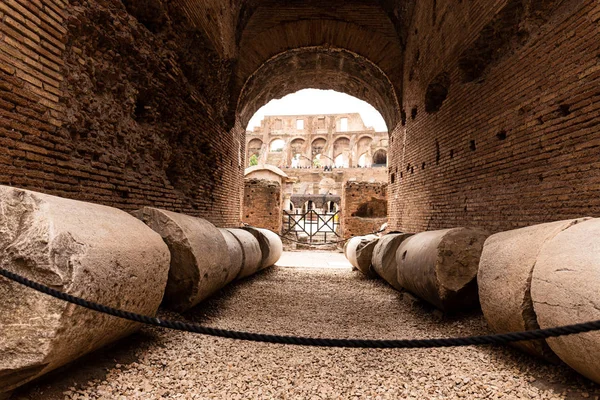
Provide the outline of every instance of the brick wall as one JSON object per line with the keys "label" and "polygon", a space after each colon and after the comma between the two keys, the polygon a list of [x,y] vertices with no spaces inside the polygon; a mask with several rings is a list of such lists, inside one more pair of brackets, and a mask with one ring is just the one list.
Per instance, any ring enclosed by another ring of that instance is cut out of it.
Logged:
{"label": "brick wall", "polygon": [[245,180],[244,198],[242,220],[246,223],[253,226],[264,228],[280,233],[282,222],[282,194],[281,185],[277,182],[273,181],[249,178]]}
{"label": "brick wall", "polygon": [[217,59],[206,38],[167,2],[154,2],[162,7],[157,15],[144,15],[143,2],[110,0],[101,2],[78,0],[5,0],[0,3],[0,184],[11,185],[71,198],[104,204],[130,210],[149,205],[204,217],[221,226],[237,226],[239,222],[243,170],[244,132],[240,125],[226,124],[229,98],[226,90],[229,65]]}
{"label": "brick wall", "polygon": [[341,202],[341,229],[344,238],[355,236],[368,234],[378,230],[387,220],[386,214],[387,208],[387,184],[383,183],[354,182],[349,181],[344,185]]}
{"label": "brick wall", "polygon": [[600,217],[600,90],[600,7],[595,0],[553,2],[481,0],[459,2],[447,0],[425,0],[417,3],[406,49],[403,101],[405,126],[399,126],[392,132],[390,174],[390,200],[389,211],[391,228],[412,231],[468,225],[499,231],[549,221],[588,215]]}

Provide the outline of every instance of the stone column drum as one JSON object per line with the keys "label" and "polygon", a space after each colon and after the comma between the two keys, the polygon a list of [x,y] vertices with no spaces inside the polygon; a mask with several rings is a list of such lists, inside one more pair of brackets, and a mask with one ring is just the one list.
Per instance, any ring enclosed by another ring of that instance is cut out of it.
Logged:
{"label": "stone column drum", "polygon": [[374,235],[367,235],[361,236],[354,237],[347,241],[344,247],[344,253],[349,262],[357,269],[367,276],[372,277],[376,276],[375,272],[372,269],[371,264],[373,251],[378,241],[378,236]]}
{"label": "stone column drum", "polygon": [[476,280],[479,261],[484,242],[488,234],[482,230],[467,228],[456,228],[444,230],[432,231],[419,233],[406,239],[399,247],[396,253],[399,285],[443,311],[453,311],[475,307],[478,303],[477,284]]}
{"label": "stone column drum", "polygon": [[271,231],[264,228],[246,227],[243,229],[252,234],[258,241],[262,254],[262,258],[260,270],[267,268],[273,265],[281,258],[283,251],[283,247],[282,242],[278,235]]}
{"label": "stone column drum", "polygon": [[184,311],[196,305],[226,285],[237,273],[231,266],[227,243],[218,229],[211,223],[203,219],[149,207],[145,207],[132,213],[155,231],[160,234],[171,252],[171,261],[167,286],[165,294],[165,305],[177,311]]}
{"label": "stone column drum", "polygon": [[[154,316],[162,300],[167,280],[170,256],[167,247],[158,234],[127,213],[114,208],[56,197],[16,188],[0,186],[0,266],[38,282],[85,299],[135,313]],[[0,393],[5,392],[137,330],[141,325],[70,304],[32,290],[4,278],[0,278]]]}
{"label": "stone column drum", "polygon": [[396,253],[398,248],[404,240],[413,235],[408,233],[392,233],[381,237],[374,248],[371,261],[373,269],[376,273],[393,287],[398,290],[402,290],[401,286],[398,282],[397,266],[396,261]]}
{"label": "stone column drum", "polygon": [[[559,233],[545,244],[538,257],[531,280],[531,295],[533,306],[540,328],[547,328],[600,320],[600,219],[593,219],[572,225]],[[550,347],[561,360],[583,375],[600,384],[600,331],[579,334],[546,339]]]}
{"label": "stone column drum", "polygon": [[[498,233],[491,236],[485,242],[480,262],[478,281],[480,302],[485,317],[490,327],[497,333],[530,330],[540,328],[534,310],[530,290],[532,275],[539,255],[543,247],[559,233],[584,220],[576,219],[536,225],[515,230]],[[513,345],[529,353],[546,359],[550,361],[557,361],[556,357],[543,340],[514,343]]]}
{"label": "stone column drum", "polygon": [[237,246],[241,254],[241,262],[239,271],[236,277],[238,279],[250,276],[260,270],[262,266],[262,254],[259,242],[251,233],[243,229],[229,229],[222,229],[221,232],[226,231],[237,242]]}

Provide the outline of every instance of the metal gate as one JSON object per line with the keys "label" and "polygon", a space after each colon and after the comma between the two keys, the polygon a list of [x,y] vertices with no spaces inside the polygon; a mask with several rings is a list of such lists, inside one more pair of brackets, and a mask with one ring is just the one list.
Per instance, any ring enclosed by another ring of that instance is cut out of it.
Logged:
{"label": "metal gate", "polygon": [[303,238],[307,238],[307,243],[319,242],[320,243],[325,243],[336,240],[340,237],[339,232],[339,226],[340,212],[320,213],[313,209],[303,213],[290,213],[284,210],[283,213],[283,231],[282,236],[292,235],[299,241]]}

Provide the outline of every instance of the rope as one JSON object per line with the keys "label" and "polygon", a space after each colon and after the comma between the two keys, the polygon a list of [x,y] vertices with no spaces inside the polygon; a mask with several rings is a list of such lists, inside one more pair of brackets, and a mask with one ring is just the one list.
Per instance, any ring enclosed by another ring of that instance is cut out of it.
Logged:
{"label": "rope", "polygon": [[232,339],[260,342],[295,345],[329,347],[364,348],[431,348],[482,345],[499,345],[518,341],[542,339],[600,330],[600,320],[565,326],[527,331],[479,336],[429,339],[377,340],[317,338],[271,335],[218,329],[179,321],[166,320],[124,311],[79,298],[30,280],[22,276],[0,268],[0,275],[33,289],[64,301],[99,312],[132,321],[170,329]]}

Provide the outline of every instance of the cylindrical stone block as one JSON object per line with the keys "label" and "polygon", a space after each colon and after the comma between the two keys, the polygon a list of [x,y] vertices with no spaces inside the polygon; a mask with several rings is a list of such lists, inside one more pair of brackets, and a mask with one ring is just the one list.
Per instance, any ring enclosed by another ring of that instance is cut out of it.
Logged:
{"label": "cylindrical stone block", "polygon": [[[85,299],[135,313],[154,315],[162,300],[168,274],[170,254],[162,238],[141,222],[127,213],[117,209],[4,186],[0,186],[0,266],[37,282]],[[0,277],[0,393],[5,392],[137,330],[141,325],[72,305]]]}
{"label": "cylindrical stone block", "polygon": [[[540,327],[547,328],[600,320],[600,219],[594,219],[578,223],[562,231],[546,242],[539,254],[533,272],[531,283],[531,296],[535,313]],[[600,384],[600,331],[591,332],[546,339],[549,346],[561,360],[583,375]]]}
{"label": "cylindrical stone block", "polygon": [[243,229],[226,229],[237,241],[242,251],[242,265],[236,278],[239,279],[247,277],[255,273],[261,269],[262,265],[262,254],[259,242],[251,233]]}
{"label": "cylindrical stone block", "polygon": [[226,285],[231,275],[227,244],[223,236],[214,225],[203,219],[181,214],[149,207],[145,207],[132,213],[161,235],[171,253],[171,261],[165,297],[165,303],[168,307],[178,311],[184,311],[196,305]]}
{"label": "cylindrical stone block", "polygon": [[282,242],[278,235],[271,231],[263,228],[245,227],[244,229],[249,232],[258,240],[262,255],[262,260],[260,270],[267,268],[273,265],[281,258],[283,251],[283,247]]}
{"label": "cylindrical stone block", "polygon": [[[494,331],[498,333],[530,330],[539,328],[532,301],[530,291],[532,274],[540,252],[552,238],[566,229],[583,220],[566,220],[527,227],[495,234],[489,237],[485,242],[480,262],[478,278],[479,294],[481,307],[488,324]],[[536,340],[516,343],[513,345],[533,355],[542,357],[550,361],[557,361],[553,353],[548,347],[544,340]]]}
{"label": "cylindrical stone block", "polygon": [[404,240],[413,235],[408,233],[394,233],[392,234],[388,234],[381,237],[374,248],[371,261],[373,269],[376,273],[393,287],[398,290],[402,290],[401,286],[398,282],[398,278],[396,258],[396,253],[398,248]]}
{"label": "cylindrical stone block", "polygon": [[379,239],[377,235],[367,235],[363,236],[352,237],[344,246],[344,252],[346,257],[351,264],[365,275],[371,277],[377,276],[376,275],[372,268],[371,264],[373,251]]}
{"label": "cylindrical stone block", "polygon": [[432,231],[419,233],[406,239],[398,248],[396,255],[399,285],[443,311],[455,311],[475,307],[478,303],[477,284],[476,280],[479,261],[484,242],[488,234],[482,230],[467,228],[456,228],[444,230]]}
{"label": "cylindrical stone block", "polygon": [[227,245],[230,263],[226,280],[226,285],[232,281],[237,278],[242,269],[244,262],[244,250],[242,246],[238,240],[228,229],[222,228],[218,228],[224,239]]}

